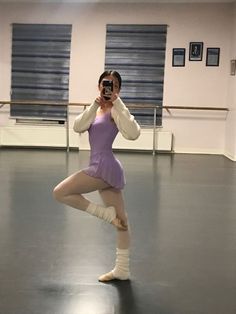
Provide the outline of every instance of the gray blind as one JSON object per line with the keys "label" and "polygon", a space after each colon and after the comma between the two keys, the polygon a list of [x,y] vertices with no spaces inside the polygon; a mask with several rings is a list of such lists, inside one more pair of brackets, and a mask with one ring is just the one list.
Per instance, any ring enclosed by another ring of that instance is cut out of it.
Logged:
{"label": "gray blind", "polygon": [[[11,90],[11,100],[22,100],[29,101],[30,104],[30,100],[49,101],[64,102],[68,101],[69,95],[69,71],[70,57],[71,35],[72,26],[59,24],[13,24],[12,35],[12,67]],[[32,105],[11,105],[11,116],[16,117],[33,117],[59,119],[65,119],[67,114],[66,106]]]}
{"label": "gray blind", "polygon": [[164,72],[165,60],[167,25],[140,25],[108,24],[106,30],[106,42],[105,69],[112,69],[116,70],[121,74],[123,81],[121,96],[126,103],[130,103],[143,104],[143,109],[137,110],[131,110],[141,124],[145,126],[153,125],[153,111],[144,107],[149,104],[157,106],[157,124],[161,126],[162,120],[162,111]]}

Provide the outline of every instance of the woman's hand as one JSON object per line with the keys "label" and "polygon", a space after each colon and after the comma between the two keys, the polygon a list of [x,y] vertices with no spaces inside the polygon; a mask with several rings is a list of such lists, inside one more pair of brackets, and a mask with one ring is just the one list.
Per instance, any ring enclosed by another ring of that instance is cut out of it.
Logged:
{"label": "woman's hand", "polygon": [[100,105],[104,105],[106,103],[115,101],[118,97],[119,95],[116,93],[112,93],[109,99],[105,99],[105,98],[102,92],[101,91],[100,97],[99,95],[96,99],[96,102],[100,104]]}
{"label": "woman's hand", "polygon": [[115,92],[112,93],[110,99],[105,99],[102,90],[100,94],[96,99],[96,101],[100,106],[101,107],[105,107],[108,105],[106,104],[111,104],[112,106],[112,104],[119,96],[119,94]]}
{"label": "woman's hand", "polygon": [[119,94],[115,92],[116,93],[112,93],[110,100],[112,102],[114,102],[119,96]]}
{"label": "woman's hand", "polygon": [[104,106],[104,105],[106,101],[102,96],[103,95],[101,95],[97,97],[95,101],[100,105],[100,107]]}

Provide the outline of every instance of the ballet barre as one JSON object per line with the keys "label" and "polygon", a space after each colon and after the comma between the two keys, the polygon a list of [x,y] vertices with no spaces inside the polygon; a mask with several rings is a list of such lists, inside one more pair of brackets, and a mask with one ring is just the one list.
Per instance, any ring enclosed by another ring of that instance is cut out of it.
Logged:
{"label": "ballet barre", "polygon": [[[130,103],[126,105],[129,109],[149,109],[153,110],[153,155],[155,155],[156,149],[156,136],[157,122],[156,117],[157,113],[157,109],[164,109],[170,114],[170,109],[179,110],[193,110],[216,111],[224,111],[228,113],[229,109],[224,107],[212,107],[190,106],[162,106],[146,104],[134,104]],[[0,109],[6,105],[43,105],[62,106],[66,106],[67,111],[66,120],[65,119],[66,125],[66,149],[68,153],[70,148],[69,145],[69,106],[76,106],[85,108],[92,103],[79,103],[59,102],[51,101],[19,100],[12,100],[10,101],[0,101]]]}

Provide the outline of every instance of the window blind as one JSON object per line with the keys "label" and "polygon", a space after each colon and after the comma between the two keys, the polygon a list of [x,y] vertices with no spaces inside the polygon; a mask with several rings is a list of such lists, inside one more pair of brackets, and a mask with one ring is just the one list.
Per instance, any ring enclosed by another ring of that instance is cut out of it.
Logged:
{"label": "window blind", "polygon": [[[11,99],[29,101],[31,100],[65,102],[69,99],[69,71],[70,57],[71,35],[72,26],[60,24],[13,24],[12,29],[12,62],[11,85]],[[38,105],[11,105],[11,116],[16,117],[31,117],[55,119],[65,119],[67,114],[66,106]]]}
{"label": "window blind", "polygon": [[143,108],[139,109],[131,110],[141,125],[146,126],[153,125],[153,110],[145,108],[149,105],[157,105],[157,125],[161,125],[162,121],[162,108],[165,60],[167,25],[144,25],[108,24],[106,30],[105,70],[113,69],[118,71],[121,75],[123,80],[121,94],[122,99],[127,103],[143,104]]}

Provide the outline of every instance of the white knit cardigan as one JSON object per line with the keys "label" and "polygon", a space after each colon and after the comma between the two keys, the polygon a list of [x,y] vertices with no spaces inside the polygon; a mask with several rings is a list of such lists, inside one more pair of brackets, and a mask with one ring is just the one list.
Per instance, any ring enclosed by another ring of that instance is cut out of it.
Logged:
{"label": "white knit cardigan", "polygon": [[[129,140],[134,140],[138,138],[140,134],[140,127],[136,121],[133,115],[131,115],[128,109],[120,98],[118,97],[113,103],[111,110],[111,115],[123,137]],[[75,119],[73,128],[75,132],[82,133],[86,131],[94,120],[96,116],[97,111],[100,105],[95,101],[79,115]]]}

